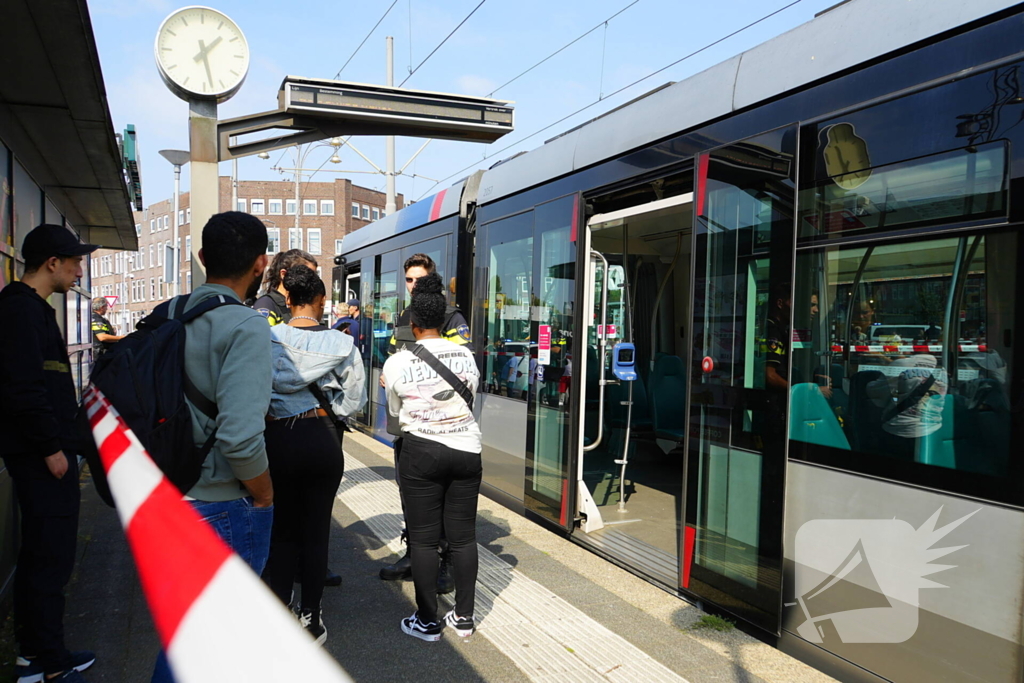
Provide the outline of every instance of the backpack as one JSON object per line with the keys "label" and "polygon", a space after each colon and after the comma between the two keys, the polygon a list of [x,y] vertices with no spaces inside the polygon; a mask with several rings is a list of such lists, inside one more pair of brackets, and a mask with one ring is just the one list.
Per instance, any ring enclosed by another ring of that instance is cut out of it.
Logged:
{"label": "backpack", "polygon": [[[210,298],[182,314],[190,295],[183,295],[158,305],[151,314],[139,322],[135,331],[117,343],[95,363],[89,382],[104,394],[170,482],[184,494],[199,481],[202,466],[215,442],[216,427],[201,446],[194,442],[192,417],[185,399],[213,421],[217,415],[217,405],[196,388],[185,372],[185,344],[187,323],[220,306],[242,303],[230,297],[221,295]],[[86,453],[98,491],[105,502],[113,506],[98,453]],[[80,410],[80,423],[86,411]]]}

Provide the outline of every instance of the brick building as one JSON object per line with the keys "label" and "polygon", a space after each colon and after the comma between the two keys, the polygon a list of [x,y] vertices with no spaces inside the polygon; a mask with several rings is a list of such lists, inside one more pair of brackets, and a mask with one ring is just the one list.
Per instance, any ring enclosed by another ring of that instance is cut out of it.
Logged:
{"label": "brick building", "polygon": [[[340,251],[340,243],[345,234],[364,226],[384,215],[385,193],[355,185],[348,179],[338,179],[333,182],[304,182],[300,186],[297,230],[294,181],[238,181],[238,210],[248,212],[260,218],[267,226],[269,239],[268,253],[295,248],[305,249],[317,258],[322,277],[330,278],[333,257]],[[174,223],[172,198],[149,205],[144,211],[134,213],[135,228],[139,238],[139,251],[131,252],[102,249],[93,254],[91,265],[93,296],[118,297],[107,318],[122,332],[128,331],[157,304],[173,296],[173,284],[165,281],[165,259],[172,244]],[[179,199],[180,282],[182,293],[191,291],[191,228],[190,193],[184,192]],[[220,181],[220,211],[230,209],[232,193],[231,177],[221,176]],[[397,195],[396,204],[399,209],[404,205],[403,195]],[[327,281],[328,296],[332,288]]]}

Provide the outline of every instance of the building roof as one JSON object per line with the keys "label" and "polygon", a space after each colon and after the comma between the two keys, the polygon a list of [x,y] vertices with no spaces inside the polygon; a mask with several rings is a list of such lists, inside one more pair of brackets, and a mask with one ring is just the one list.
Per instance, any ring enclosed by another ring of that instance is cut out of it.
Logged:
{"label": "building roof", "polygon": [[129,197],[114,131],[86,0],[5,0],[0,15],[0,74],[0,136],[55,205],[80,232],[83,240],[113,248],[136,249],[137,244]]}

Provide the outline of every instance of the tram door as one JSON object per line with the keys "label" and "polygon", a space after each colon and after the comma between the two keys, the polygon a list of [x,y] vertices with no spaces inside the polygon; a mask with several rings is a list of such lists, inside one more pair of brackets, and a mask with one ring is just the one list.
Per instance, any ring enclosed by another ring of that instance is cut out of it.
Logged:
{"label": "tram door", "polygon": [[[586,230],[586,301],[583,307],[585,353],[573,361],[573,380],[582,384],[582,411],[577,489],[582,532],[576,538],[668,587],[678,587],[687,385],[687,332],[690,300],[693,176],[689,171],[663,180],[655,187],[632,188],[617,195],[590,199],[593,214]],[[636,205],[637,196],[654,200]]]}
{"label": "tram door", "polygon": [[699,156],[695,209],[693,332],[684,526],[681,584],[684,590],[770,632],[779,633],[781,603],[782,525],[790,352],[792,348],[791,309],[799,304],[792,300],[793,223],[796,131],[793,127],[772,132]]}

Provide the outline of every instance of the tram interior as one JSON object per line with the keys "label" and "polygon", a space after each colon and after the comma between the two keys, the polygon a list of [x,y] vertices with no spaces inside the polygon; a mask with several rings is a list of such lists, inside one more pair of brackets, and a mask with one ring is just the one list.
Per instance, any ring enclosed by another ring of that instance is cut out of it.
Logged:
{"label": "tram interior", "polygon": [[[654,577],[672,585],[677,583],[684,456],[682,443],[687,417],[685,412],[687,389],[686,335],[691,272],[692,195],[688,192],[628,209],[606,212],[607,223],[597,216],[591,221],[591,247],[609,260],[608,278],[598,276],[594,299],[599,305],[601,281],[608,283],[607,323],[615,326],[604,371],[605,378],[613,379],[610,349],[615,342],[628,341],[635,345],[637,380],[606,385],[604,395],[604,424],[597,448],[583,454],[584,480],[602,514],[604,528],[585,539],[614,555],[624,556]],[[585,442],[592,444],[598,437],[600,361],[595,328],[588,335]],[[677,178],[679,189],[688,187],[689,177]],[[632,216],[613,217],[633,211]],[[615,209],[614,200],[605,205]]]}

